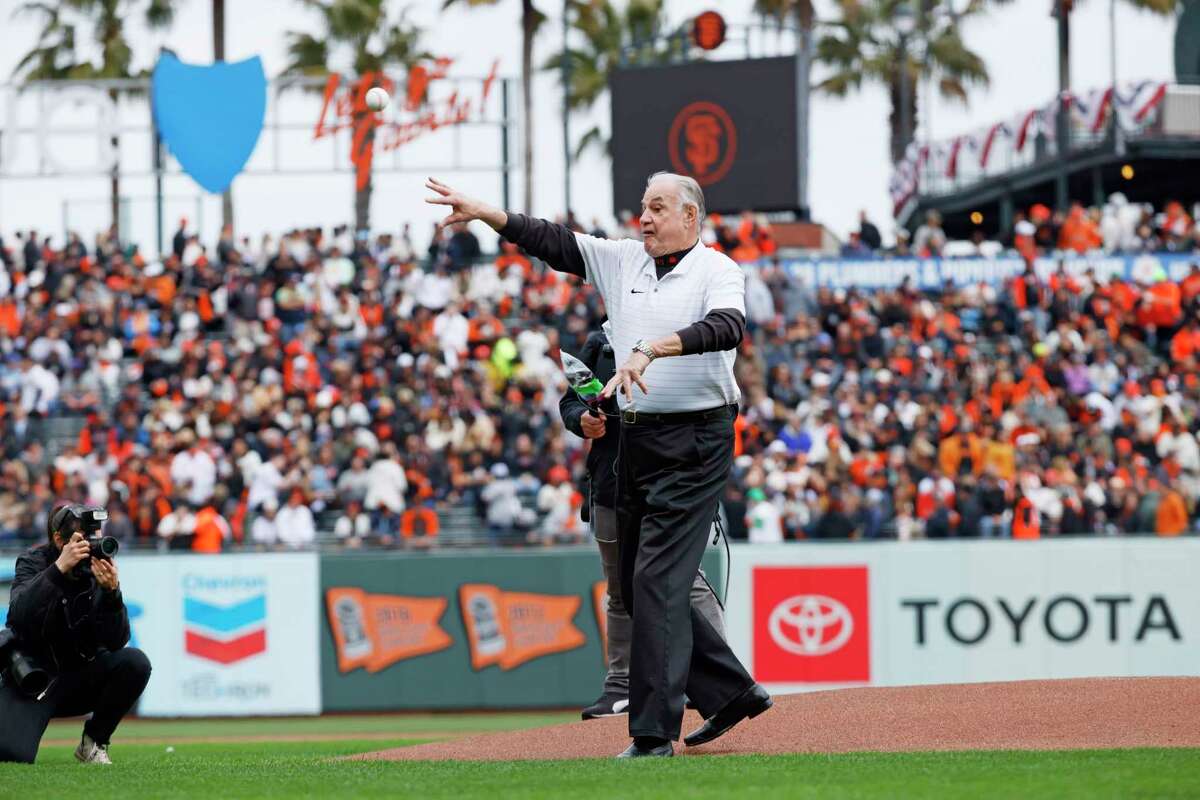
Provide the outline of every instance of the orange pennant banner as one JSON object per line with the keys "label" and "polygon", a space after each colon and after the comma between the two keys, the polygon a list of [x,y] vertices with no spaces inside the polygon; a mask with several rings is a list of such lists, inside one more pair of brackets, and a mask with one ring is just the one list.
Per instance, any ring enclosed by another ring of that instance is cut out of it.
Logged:
{"label": "orange pennant banner", "polygon": [[470,645],[472,667],[477,670],[497,664],[503,670],[508,670],[542,656],[574,649],[586,644],[586,636],[572,623],[582,601],[575,595],[564,596],[502,591],[498,586],[484,584],[464,584],[459,588],[460,605]]}
{"label": "orange pennant banner", "polygon": [[448,605],[444,598],[423,598],[392,595],[373,595],[356,588],[339,587],[329,589],[326,594],[328,617],[337,648],[339,671],[345,673],[361,666],[374,673],[402,660],[443,650],[451,646],[453,640],[438,624]]}

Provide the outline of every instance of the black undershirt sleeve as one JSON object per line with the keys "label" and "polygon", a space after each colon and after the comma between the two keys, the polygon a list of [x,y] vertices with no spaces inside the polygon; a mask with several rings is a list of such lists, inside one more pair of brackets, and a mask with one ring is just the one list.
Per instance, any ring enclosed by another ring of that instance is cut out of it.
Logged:
{"label": "black undershirt sleeve", "polygon": [[556,270],[586,278],[584,260],[573,232],[566,226],[518,213],[507,212],[507,224],[498,232],[502,237],[516,244],[532,255],[544,261]]}
{"label": "black undershirt sleeve", "polygon": [[711,310],[702,320],[676,332],[682,342],[682,355],[687,355],[729,350],[739,346],[745,332],[745,316],[737,309],[723,308]]}

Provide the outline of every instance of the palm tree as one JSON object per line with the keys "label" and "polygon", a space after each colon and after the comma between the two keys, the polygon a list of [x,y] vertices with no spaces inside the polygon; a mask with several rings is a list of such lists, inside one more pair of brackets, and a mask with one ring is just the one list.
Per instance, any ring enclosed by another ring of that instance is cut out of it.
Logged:
{"label": "palm tree", "polygon": [[809,213],[808,191],[809,143],[809,119],[811,76],[813,56],[813,42],[816,19],[812,0],[754,0],[754,11],[762,16],[771,18],[781,25],[790,17],[795,17],[797,29],[797,99],[799,126],[797,136],[798,161],[799,165],[798,190],[801,219],[807,218]]}
{"label": "palm tree", "polygon": [[[52,2],[25,2],[16,13],[40,14],[42,18],[42,28],[35,46],[18,62],[12,77],[18,81],[124,79],[146,76],[147,71],[133,71],[133,53],[125,35],[125,22],[141,8],[146,25],[154,29],[166,27],[173,18],[175,0],[56,0]],[[113,229],[119,231],[120,195],[119,137],[115,132],[111,139],[114,157],[111,173],[111,193],[110,208]],[[78,51],[77,30],[82,26],[90,26],[91,38],[100,49],[100,63],[83,59]],[[114,88],[108,91],[115,106],[120,92]]]}
{"label": "palm tree", "polygon": [[[524,211],[531,214],[533,202],[533,115],[532,88],[533,66],[533,44],[536,34],[546,18],[533,4],[533,0],[521,0],[522,12],[522,107],[524,186]],[[497,4],[501,0],[443,0],[443,9],[457,3],[465,3],[472,7]]]}
{"label": "palm tree", "polygon": [[[383,72],[386,68],[401,67],[407,70],[429,54],[418,49],[420,30],[407,22],[403,11],[394,19],[389,17],[387,0],[302,0],[306,5],[319,14],[323,30],[318,36],[303,32],[291,31],[287,33],[290,61],[283,74],[326,77],[333,73],[329,66],[331,58],[347,54],[354,72],[359,76]],[[355,222],[358,230],[368,230],[373,179],[368,167],[365,185],[356,185]],[[374,126],[366,126],[364,139],[355,145],[368,150],[374,146]]]}
{"label": "palm tree", "polygon": [[[587,112],[608,89],[610,73],[622,62],[625,53],[632,49],[641,63],[666,62],[674,56],[672,41],[664,38],[666,27],[664,8],[666,0],[630,0],[623,11],[618,11],[610,0],[569,0],[569,10],[573,16],[572,27],[580,34],[581,46],[557,53],[547,61],[543,68],[561,73],[565,56],[568,66],[567,107],[572,112]],[[593,126],[580,139],[575,148],[575,158],[594,145],[608,153],[609,143],[599,126]]]}
{"label": "palm tree", "polygon": [[[917,13],[916,36],[926,43],[922,59],[913,48],[901,46],[893,21],[894,13],[904,0],[835,0],[839,11],[838,19],[825,25],[831,31],[819,39],[816,49],[816,59],[833,70],[816,88],[835,96],[843,96],[867,83],[880,83],[888,89],[891,102],[890,125],[890,152],[894,162],[900,161],[911,131],[901,131],[900,92],[902,70],[908,70],[909,86],[916,87],[921,77],[935,78],[942,97],[967,103],[967,87],[988,84],[989,76],[983,60],[965,45],[959,33],[959,20],[983,11],[986,0],[972,0],[965,10],[957,14],[937,14],[933,6],[939,0],[927,0]],[[918,92],[909,91],[909,118],[915,126]]]}
{"label": "palm tree", "polygon": [[[225,58],[225,0],[212,0],[211,9],[211,15],[213,30],[213,62],[223,62]],[[232,187],[230,186],[222,193],[222,226],[233,226],[233,208]]]}

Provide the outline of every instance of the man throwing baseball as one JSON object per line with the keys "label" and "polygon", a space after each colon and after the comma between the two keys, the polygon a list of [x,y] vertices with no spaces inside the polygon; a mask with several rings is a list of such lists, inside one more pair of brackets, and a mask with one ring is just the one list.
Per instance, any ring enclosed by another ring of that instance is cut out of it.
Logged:
{"label": "man throwing baseball", "polygon": [[733,426],[740,394],[733,375],[734,351],[744,334],[744,276],[731,259],[699,243],[699,229],[705,214],[703,193],[694,179],[669,173],[651,175],[642,200],[642,241],[612,241],[575,233],[561,225],[500,209],[463,195],[433,178],[425,185],[436,194],[427,201],[452,207],[442,225],[479,219],[556,269],[583,277],[600,292],[613,328],[612,345],[620,365],[604,390],[605,397],[617,396],[621,420],[617,515],[623,601],[633,620],[630,678],[629,732],[634,741],[621,757],[671,756],[680,733],[686,693],[706,721],[684,739],[688,747],[705,743],[772,706],[770,697],[752,679],[711,623],[692,604],[689,595],[733,460]]}

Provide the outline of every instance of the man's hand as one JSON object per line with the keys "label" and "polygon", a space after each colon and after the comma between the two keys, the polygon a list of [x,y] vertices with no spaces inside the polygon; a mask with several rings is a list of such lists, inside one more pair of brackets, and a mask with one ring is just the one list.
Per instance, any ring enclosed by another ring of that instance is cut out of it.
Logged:
{"label": "man's hand", "polygon": [[642,377],[645,369],[650,363],[650,359],[644,354],[639,351],[634,351],[623,365],[617,369],[613,377],[606,385],[601,395],[603,399],[608,399],[618,390],[624,393],[627,400],[632,400],[632,386],[636,383],[644,393],[649,393]]}
{"label": "man's hand", "polygon": [[589,439],[600,438],[604,436],[606,431],[606,420],[602,413],[597,415],[595,411],[589,410],[581,414],[580,422],[584,437]]}
{"label": "man's hand", "polygon": [[117,590],[119,586],[119,581],[117,568],[115,562],[100,558],[93,559],[92,570],[97,583],[106,590],[112,592]]}
{"label": "man's hand", "polygon": [[72,536],[70,540],[63,548],[54,564],[64,576],[70,573],[80,562],[88,558],[90,553],[90,545],[84,538],[81,532],[76,531]]}
{"label": "man's hand", "polygon": [[439,223],[439,229],[460,222],[468,222],[475,219],[481,220],[497,231],[506,225],[508,218],[505,211],[464,195],[433,178],[429,178],[424,185],[438,196],[425,198],[427,203],[451,206],[452,212]]}

